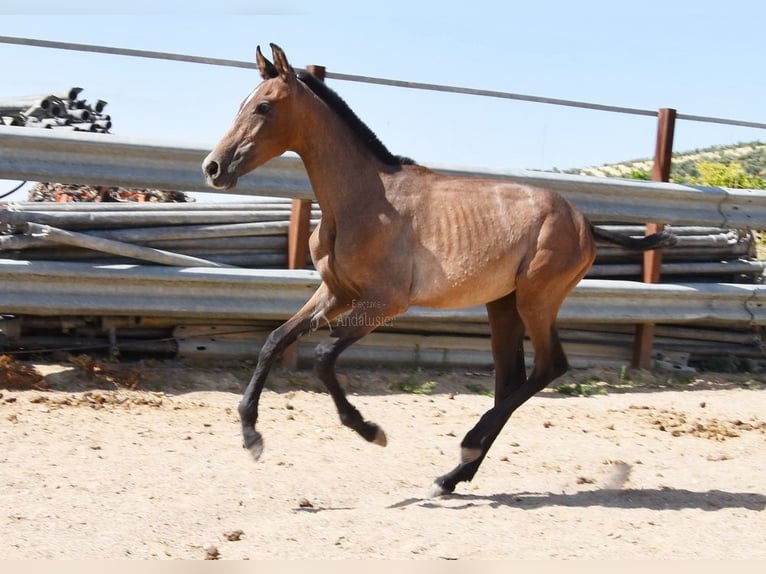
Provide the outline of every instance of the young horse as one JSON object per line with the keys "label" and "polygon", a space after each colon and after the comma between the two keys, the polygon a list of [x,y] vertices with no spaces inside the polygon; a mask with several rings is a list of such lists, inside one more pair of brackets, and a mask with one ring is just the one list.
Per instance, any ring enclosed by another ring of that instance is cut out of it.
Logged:
{"label": "young horse", "polygon": [[[638,239],[596,228],[564,198],[549,190],[493,179],[441,175],[391,153],[334,92],[308,73],[295,73],[281,49],[272,43],[273,64],[257,48],[256,57],[263,82],[244,100],[230,130],[201,165],[210,186],[231,189],[241,176],[290,149],[301,156],[323,215],[310,240],[311,257],[323,283],[300,311],[271,333],[262,348],[256,368],[239,405],[244,444],[258,460],[264,443],[255,428],[260,394],[275,359],[300,336],[321,325],[331,325],[330,339],[316,346],[315,371],[333,398],[342,423],[377,445],[386,445],[386,436],[380,426],[366,420],[347,399],[335,376],[335,361],[347,347],[413,305],[448,309],[485,304],[488,312],[495,374],[494,404],[462,440],[459,466],[435,480],[435,494],[450,493],[459,481],[470,481],[509,417],[521,405],[569,368],[554,324],[562,302],[590,268],[595,256],[595,238],[641,251],[674,244],[675,238],[663,232]],[[533,367],[527,378],[522,343],[526,331],[536,354]]]}

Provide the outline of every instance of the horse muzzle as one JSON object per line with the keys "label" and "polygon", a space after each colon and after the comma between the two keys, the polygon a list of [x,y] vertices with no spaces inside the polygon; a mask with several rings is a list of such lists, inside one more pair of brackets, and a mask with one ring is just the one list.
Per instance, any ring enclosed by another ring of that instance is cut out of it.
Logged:
{"label": "horse muzzle", "polygon": [[210,154],[205,159],[202,164],[202,169],[208,186],[218,189],[228,190],[236,185],[238,177],[231,168],[231,164],[225,164],[217,158]]}

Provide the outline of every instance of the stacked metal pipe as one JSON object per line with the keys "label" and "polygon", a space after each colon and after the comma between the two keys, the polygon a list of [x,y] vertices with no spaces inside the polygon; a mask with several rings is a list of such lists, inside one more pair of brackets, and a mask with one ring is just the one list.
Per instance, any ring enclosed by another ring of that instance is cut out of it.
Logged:
{"label": "stacked metal pipe", "polygon": [[[33,202],[11,203],[0,207],[0,252],[3,257],[13,259],[74,261],[97,261],[105,263],[134,262],[138,261],[177,266],[232,266],[256,268],[285,268],[287,263],[287,238],[290,214],[290,201],[262,198],[248,203],[103,203],[83,202],[61,203]],[[312,211],[312,228],[318,223],[320,212],[317,205]]]}
{"label": "stacked metal pipe", "polygon": [[[60,281],[52,281],[62,291],[69,289],[65,269],[91,264],[141,263],[140,269],[163,271],[157,265],[181,267],[232,267],[285,269],[291,201],[271,198],[259,198],[242,203],[22,202],[0,205],[0,258],[26,265],[55,265],[62,273]],[[112,312],[94,314],[75,304],[84,317],[34,319],[35,314],[50,315],[50,311],[19,315],[18,346],[29,349],[107,345],[119,352],[213,359],[254,356],[269,330],[278,324],[277,318],[259,313],[239,320],[217,312],[211,302],[221,295],[204,294],[204,318],[183,320],[170,309],[150,313],[155,317],[145,323],[138,308],[116,328]],[[391,328],[381,329],[345,357],[346,364],[371,365],[396,364],[491,367],[487,320],[480,314],[470,321],[438,316],[397,319]],[[678,245],[664,251],[662,273],[664,281],[715,285],[723,283],[760,283],[765,264],[754,257],[754,239],[749,232],[714,227],[674,226],[669,229],[680,237]],[[766,355],[756,331],[739,325],[726,328],[717,319],[694,326],[659,325],[657,335],[658,360],[675,368],[685,368],[690,361],[717,355],[731,356],[756,366]],[[562,339],[573,366],[618,366],[630,363],[633,335],[631,325],[619,320],[589,325],[589,304],[583,313],[561,314]],[[636,254],[600,244],[597,259],[588,278],[640,279],[641,263]],[[301,365],[308,366],[317,335],[306,339],[297,351]],[[265,307],[272,310],[280,306],[284,290],[276,289]],[[616,225],[611,228],[634,235],[643,235],[643,226]],[[313,229],[322,214],[314,203],[311,222]],[[228,275],[226,292],[237,289]],[[127,306],[127,301],[115,301],[118,308]],[[244,288],[248,297],[257,295]]]}
{"label": "stacked metal pipe", "polygon": [[[257,268],[285,268],[290,209],[290,200],[260,198],[246,203],[164,203],[26,202],[10,203],[0,208],[0,252],[6,258],[41,260],[115,261],[122,257],[141,259],[139,250],[115,250],[114,241],[150,249],[162,249],[179,255],[196,257],[215,264]],[[678,281],[760,282],[765,263],[754,258],[755,241],[750,232],[723,228],[694,226],[674,226],[669,229],[679,237],[678,245],[664,251],[662,275]],[[589,278],[639,279],[642,271],[641,254],[600,244],[596,263],[588,274]],[[644,233],[642,226],[614,225],[611,229],[638,236]],[[321,215],[318,204],[312,208],[312,225],[316,225]],[[170,259],[145,257],[145,261],[174,265]],[[189,260],[178,258],[177,265],[190,265]],[[82,242],[74,243],[73,234],[81,236]],[[56,229],[69,232],[67,239]],[[90,247],[85,247],[85,239],[90,241]],[[104,249],[107,240],[114,242]]]}
{"label": "stacked metal pipe", "polygon": [[108,102],[99,99],[92,103],[79,97],[83,88],[73,87],[66,92],[33,96],[4,98],[0,100],[0,125],[19,126],[104,133],[108,133],[112,126],[111,116],[103,111]]}

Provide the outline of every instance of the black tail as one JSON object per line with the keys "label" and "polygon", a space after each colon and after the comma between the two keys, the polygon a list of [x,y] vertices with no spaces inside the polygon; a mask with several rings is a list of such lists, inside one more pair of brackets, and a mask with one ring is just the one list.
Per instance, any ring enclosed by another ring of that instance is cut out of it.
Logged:
{"label": "black tail", "polygon": [[663,231],[640,238],[632,237],[628,235],[610,231],[591,225],[592,232],[595,238],[624,247],[631,250],[644,251],[656,249],[676,245],[678,240],[676,236],[670,233]]}

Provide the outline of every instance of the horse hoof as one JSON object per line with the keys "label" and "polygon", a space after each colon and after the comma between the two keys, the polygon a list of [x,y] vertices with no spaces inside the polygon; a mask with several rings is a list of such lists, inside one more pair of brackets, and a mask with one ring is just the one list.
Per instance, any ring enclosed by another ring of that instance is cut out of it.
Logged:
{"label": "horse hoof", "polygon": [[249,432],[245,432],[243,447],[249,451],[255,461],[259,460],[263,452],[264,445],[262,435],[253,429]]}
{"label": "horse hoof", "polygon": [[426,495],[427,498],[437,498],[444,495],[452,493],[440,485],[435,481],[431,486]]}
{"label": "horse hoof", "polygon": [[450,479],[448,474],[435,479],[428,493],[428,498],[435,498],[437,497],[451,494],[455,488],[455,484]]}
{"label": "horse hoof", "polygon": [[378,427],[377,428],[374,438],[372,442],[380,446],[385,447],[387,444],[387,438],[385,433],[382,428]]}

